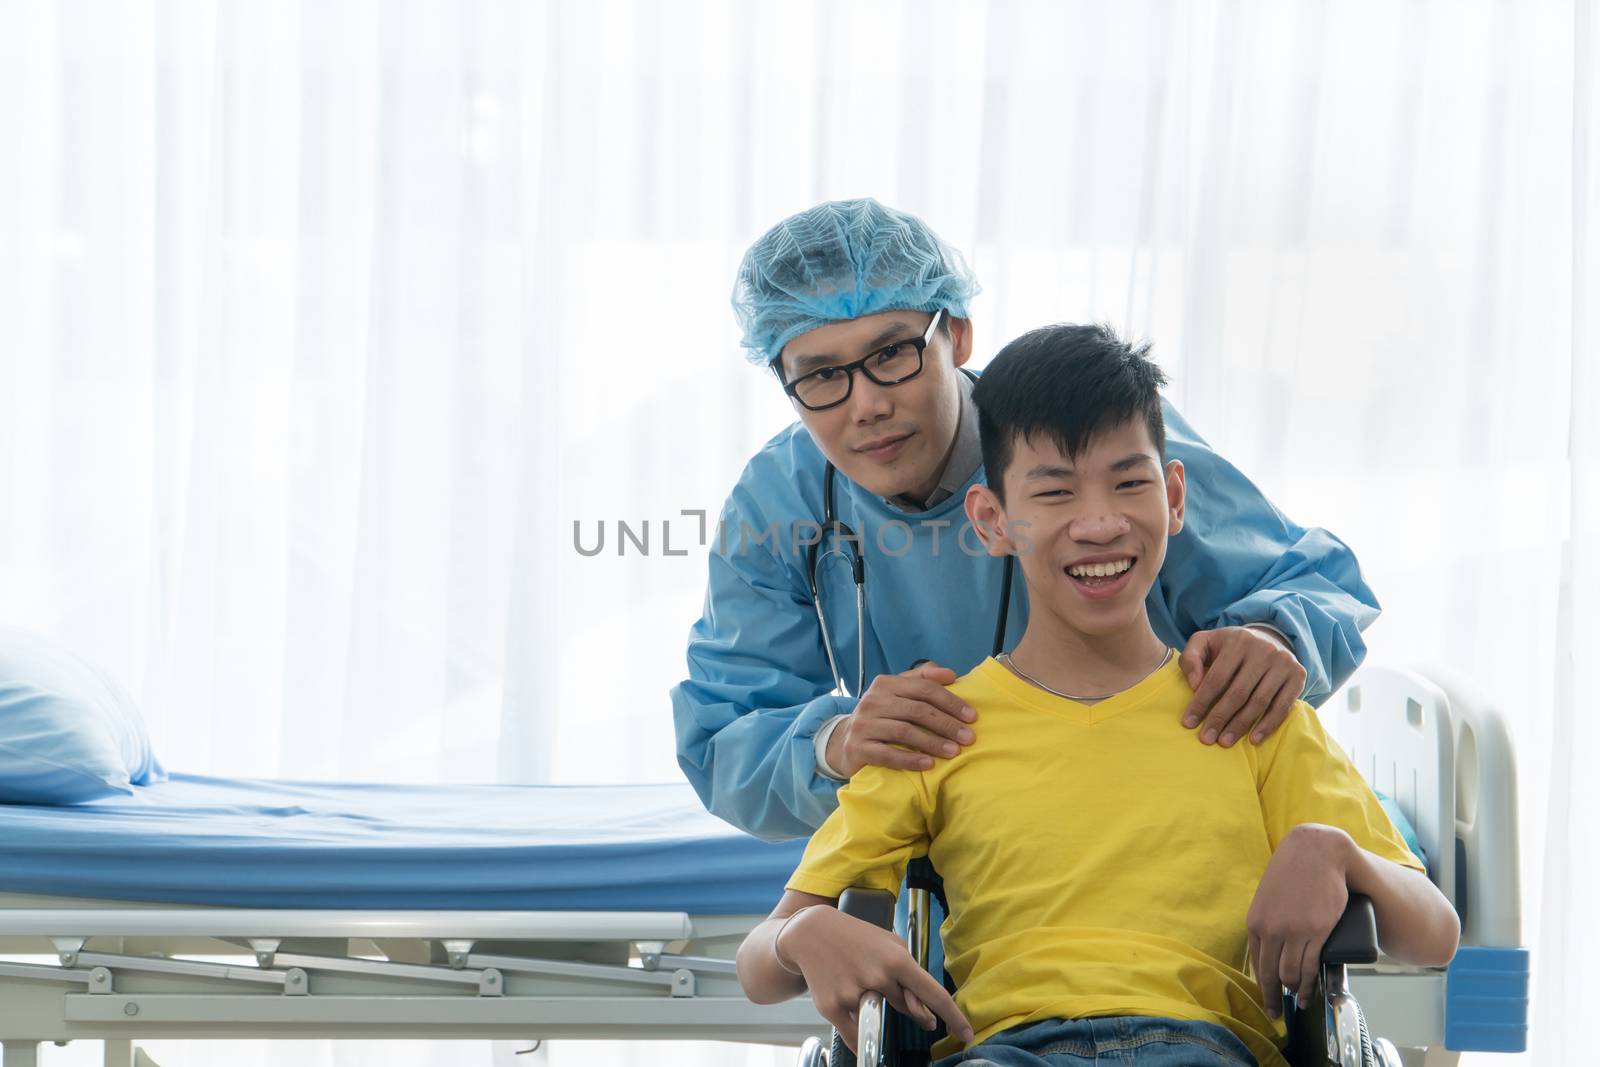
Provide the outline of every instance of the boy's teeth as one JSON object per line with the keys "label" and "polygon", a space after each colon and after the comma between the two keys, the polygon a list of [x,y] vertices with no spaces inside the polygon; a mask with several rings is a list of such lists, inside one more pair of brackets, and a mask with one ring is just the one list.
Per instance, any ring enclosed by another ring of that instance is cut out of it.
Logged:
{"label": "boy's teeth", "polygon": [[1109,576],[1119,574],[1128,569],[1132,562],[1131,558],[1118,561],[1103,563],[1080,565],[1073,566],[1068,568],[1068,573],[1074,576],[1083,577]]}

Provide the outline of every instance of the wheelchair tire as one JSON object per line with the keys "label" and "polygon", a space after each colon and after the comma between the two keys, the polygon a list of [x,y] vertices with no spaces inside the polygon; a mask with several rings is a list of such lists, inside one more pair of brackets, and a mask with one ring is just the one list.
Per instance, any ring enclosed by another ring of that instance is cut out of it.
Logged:
{"label": "wheelchair tire", "polygon": [[828,1067],[857,1067],[856,1055],[851,1052],[838,1031],[834,1029],[828,1059]]}
{"label": "wheelchair tire", "polygon": [[1364,1014],[1358,1003],[1354,1005],[1357,1017],[1361,1049],[1361,1059],[1362,1067],[1378,1067]]}
{"label": "wheelchair tire", "polygon": [[1373,1043],[1374,1058],[1376,1067],[1403,1067],[1403,1062],[1398,1051],[1392,1042],[1384,1038],[1376,1038]]}

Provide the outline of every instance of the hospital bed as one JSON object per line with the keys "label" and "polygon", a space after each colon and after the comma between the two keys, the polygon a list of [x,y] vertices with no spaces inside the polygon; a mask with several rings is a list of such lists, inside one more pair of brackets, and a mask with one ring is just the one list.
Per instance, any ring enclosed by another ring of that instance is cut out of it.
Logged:
{"label": "hospital bed", "polygon": [[[706,1039],[800,1046],[802,1059],[820,1063],[827,1026],[806,998],[761,1007],[744,1000],[732,961],[741,939],[777,901],[804,845],[756,841],[708,816],[688,786],[548,787],[340,785],[230,780],[175,775],[171,782],[71,808],[0,806],[0,1035],[4,1067],[31,1067],[43,1042],[104,1039],[106,1067],[149,1063],[136,1042],[180,1038]],[[1453,1063],[1453,1048],[1521,1049],[1525,1043],[1527,962],[1520,945],[1513,768],[1505,727],[1495,711],[1443,671],[1369,670],[1334,698],[1322,712],[1373,784],[1395,797],[1414,821],[1433,876],[1463,914],[1463,951],[1447,971],[1418,971],[1379,963],[1349,970],[1373,1029],[1404,1049],[1430,1047],[1427,1063]]]}
{"label": "hospital bed", "polygon": [[0,1033],[4,1067],[32,1066],[40,1043],[102,1038],[107,1067],[147,1062],[134,1043],[159,1038],[705,1039],[795,1045],[827,1028],[807,999],[756,1007],[739,990],[732,958],[745,934],[770,911],[801,854],[804,842],[768,843],[751,838],[706,813],[689,785],[597,787],[390,786],[239,781],[178,775],[129,797],[64,808],[0,806]]}

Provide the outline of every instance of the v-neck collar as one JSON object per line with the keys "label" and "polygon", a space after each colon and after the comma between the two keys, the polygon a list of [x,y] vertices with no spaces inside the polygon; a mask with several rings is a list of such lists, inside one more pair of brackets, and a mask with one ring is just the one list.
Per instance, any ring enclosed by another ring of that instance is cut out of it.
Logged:
{"label": "v-neck collar", "polygon": [[1087,704],[1046,691],[1022,679],[991,655],[977,668],[985,673],[984,680],[1009,698],[1029,708],[1065,718],[1081,725],[1091,725],[1104,721],[1125,711],[1146,705],[1176,681],[1186,682],[1179,667],[1179,656],[1171,654],[1163,666],[1130,688],[1091,704]]}

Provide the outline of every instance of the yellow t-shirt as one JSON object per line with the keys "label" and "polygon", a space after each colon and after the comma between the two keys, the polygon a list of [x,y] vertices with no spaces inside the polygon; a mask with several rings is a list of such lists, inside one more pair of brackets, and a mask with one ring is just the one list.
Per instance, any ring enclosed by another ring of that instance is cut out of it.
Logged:
{"label": "yellow t-shirt", "polygon": [[[975,743],[924,773],[866,766],[838,791],[839,807],[813,836],[788,888],[832,898],[853,885],[898,892],[908,859],[927,854],[943,878],[951,913],[941,928],[947,968],[957,984],[956,998],[979,1041],[1008,1028],[1049,1018],[1132,1015],[1209,1021],[1226,1027],[1250,1047],[1261,1065],[1282,1065],[1283,1024],[1266,1017],[1248,959],[1246,912],[1274,848],[1293,826],[1311,821],[1340,827],[1376,855],[1421,870],[1367,784],[1303,702],[1262,745],[1204,746],[1179,721],[1193,694],[1174,657],[1156,673],[1122,693],[1089,705],[1045,693],[988,658],[950,688],[978,712]],[[962,1047],[948,1036],[933,1051],[941,1057]]]}

